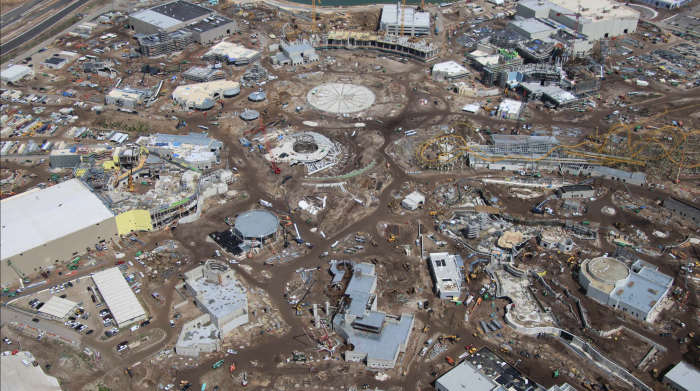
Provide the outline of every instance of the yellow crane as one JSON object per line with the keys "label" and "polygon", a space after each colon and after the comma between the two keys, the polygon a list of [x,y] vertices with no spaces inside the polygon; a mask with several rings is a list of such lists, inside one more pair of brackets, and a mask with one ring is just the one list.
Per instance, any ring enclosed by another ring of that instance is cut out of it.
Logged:
{"label": "yellow crane", "polygon": [[312,23],[312,34],[313,36],[316,32],[316,5],[317,1],[320,5],[321,4],[321,0],[312,0],[312,11],[311,15]]}
{"label": "yellow crane", "polygon": [[405,13],[406,4],[406,0],[402,0],[401,16],[400,35],[403,36],[404,34]]}

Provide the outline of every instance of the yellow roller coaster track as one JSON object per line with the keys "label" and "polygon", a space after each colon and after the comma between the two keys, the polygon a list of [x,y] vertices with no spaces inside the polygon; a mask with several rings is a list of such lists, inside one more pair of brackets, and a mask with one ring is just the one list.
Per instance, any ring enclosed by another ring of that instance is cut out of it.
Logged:
{"label": "yellow roller coaster track", "polygon": [[[572,155],[594,160],[606,164],[622,163],[643,166],[651,162],[662,160],[667,158],[675,165],[684,168],[691,168],[700,167],[700,163],[696,164],[683,164],[670,157],[673,153],[683,148],[689,136],[700,134],[698,130],[684,132],[679,128],[667,125],[647,133],[639,140],[633,143],[632,136],[635,127],[672,112],[700,106],[700,104],[665,111],[641,121],[628,125],[620,123],[610,128],[608,132],[599,136],[592,136],[592,138],[603,139],[601,144],[591,141],[587,141],[571,146],[559,145],[554,147],[540,157],[535,158],[519,155],[512,155],[501,157],[493,157],[486,155],[480,150],[475,150],[469,147],[467,141],[460,135],[443,135],[434,137],[421,144],[416,150],[415,157],[420,164],[434,167],[446,165],[454,162],[467,152],[478,158],[490,162],[496,162],[515,158],[535,162],[545,159],[555,151],[560,150]],[[626,150],[627,156],[617,156],[603,155],[612,135],[626,132],[627,143]],[[456,145],[452,151],[440,153],[435,159],[428,159],[425,155],[426,149],[433,145],[448,141],[451,139],[455,140],[450,143]],[[653,143],[660,147],[662,153],[644,160],[638,159],[637,156]],[[669,149],[663,142],[668,136],[675,142]],[[596,152],[582,151],[576,149],[585,146],[593,147]],[[473,130],[472,126],[466,123],[458,123],[454,126],[463,125]]]}

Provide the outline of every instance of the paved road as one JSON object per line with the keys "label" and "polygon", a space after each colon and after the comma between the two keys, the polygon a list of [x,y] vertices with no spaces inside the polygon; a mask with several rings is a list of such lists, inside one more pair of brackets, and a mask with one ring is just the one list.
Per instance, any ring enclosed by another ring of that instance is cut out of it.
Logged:
{"label": "paved road", "polygon": [[0,308],[0,325],[3,325],[9,322],[16,322],[31,326],[46,332],[58,335],[62,337],[73,341],[79,343],[81,342],[82,335],[74,331],[64,327],[59,326],[59,325],[41,320],[38,323],[32,322],[32,317],[8,308]]}
{"label": "paved road", "polygon": [[26,43],[35,37],[48,30],[54,25],[73,12],[90,1],[91,0],[78,0],[71,4],[53,16],[16,38],[0,46],[0,53],[6,53]]}
{"label": "paved road", "polygon": [[41,3],[47,0],[33,0],[22,5],[4,14],[0,18],[0,24],[4,27],[11,23],[17,21],[23,14]]}
{"label": "paved road", "polygon": [[641,18],[644,19],[650,20],[655,18],[658,14],[658,12],[653,9],[649,7],[637,4],[630,4],[629,7],[639,11],[641,12]]}

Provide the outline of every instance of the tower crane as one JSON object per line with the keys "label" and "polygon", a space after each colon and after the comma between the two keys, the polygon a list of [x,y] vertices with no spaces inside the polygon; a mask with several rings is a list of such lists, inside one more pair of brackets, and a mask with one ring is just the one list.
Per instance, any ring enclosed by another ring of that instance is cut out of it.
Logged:
{"label": "tower crane", "polygon": [[312,0],[312,13],[311,17],[312,21],[312,36],[315,35],[316,31],[316,5],[317,1],[320,5],[321,4],[321,0]]}
{"label": "tower crane", "polygon": [[575,24],[573,29],[574,31],[574,39],[572,40],[571,51],[571,58],[575,57],[574,56],[574,49],[576,41],[578,37],[578,27],[580,19],[582,15],[580,11],[581,10],[581,6],[579,6],[579,12],[572,14],[560,13],[556,13],[557,16],[574,16],[575,18]]}
{"label": "tower crane", "polygon": [[406,4],[406,0],[402,0],[401,17],[400,32],[400,36],[403,36],[404,34],[405,14]]}
{"label": "tower crane", "polygon": [[30,279],[22,272],[9,260],[7,261],[7,265],[13,268],[20,277],[21,281],[26,284],[30,282]]}

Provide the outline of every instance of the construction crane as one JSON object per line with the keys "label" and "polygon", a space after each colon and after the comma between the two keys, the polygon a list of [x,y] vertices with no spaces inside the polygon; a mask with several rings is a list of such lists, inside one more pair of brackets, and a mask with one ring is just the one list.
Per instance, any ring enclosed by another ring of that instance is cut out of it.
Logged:
{"label": "construction crane", "polygon": [[401,17],[400,32],[400,36],[403,36],[404,34],[405,13],[406,5],[406,0],[402,0]]}
{"label": "construction crane", "polygon": [[[573,29],[574,31],[574,37],[572,41],[571,50],[571,58],[575,57],[574,56],[574,49],[576,41],[578,37],[578,28],[580,17],[583,15],[579,12],[572,14],[558,13],[555,15],[560,16],[574,16],[575,18],[575,24]],[[579,4],[579,11],[581,10],[581,6]]]}
{"label": "construction crane", "polygon": [[7,261],[7,265],[13,268],[20,277],[24,284],[31,282],[30,281],[30,279],[22,272],[9,260]]}
{"label": "construction crane", "polygon": [[294,307],[297,313],[297,315],[301,315],[302,302],[308,294],[314,285],[316,281],[316,279],[314,279],[314,280],[309,287],[304,295],[297,303]]}
{"label": "construction crane", "polygon": [[129,174],[128,181],[128,185],[127,183],[128,189],[126,189],[130,192],[134,192],[136,191],[135,187],[133,183],[133,169],[132,169]]}
{"label": "construction crane", "polygon": [[316,31],[316,3],[317,1],[320,5],[321,4],[321,0],[312,0],[312,11],[311,15],[312,23],[312,36],[315,35]]}
{"label": "construction crane", "polygon": [[438,343],[441,343],[445,341],[443,340],[449,340],[453,342],[459,342],[461,338],[460,337],[459,335],[443,335],[438,338]]}

